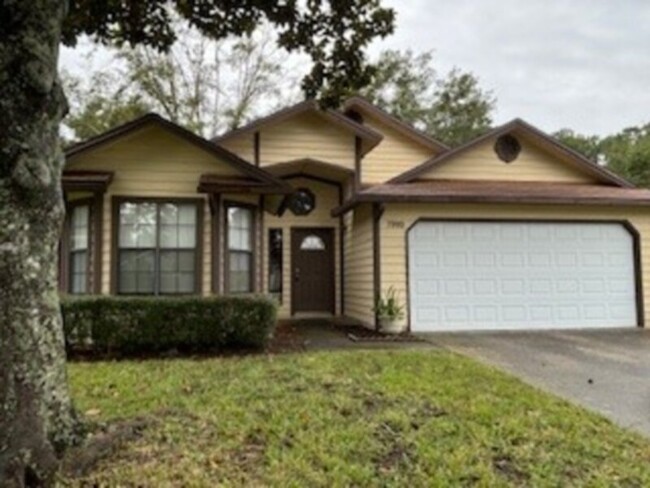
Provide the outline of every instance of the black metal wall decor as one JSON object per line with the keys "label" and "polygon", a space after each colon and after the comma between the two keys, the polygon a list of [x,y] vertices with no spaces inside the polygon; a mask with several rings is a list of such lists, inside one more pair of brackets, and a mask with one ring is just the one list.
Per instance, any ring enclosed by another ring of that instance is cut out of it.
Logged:
{"label": "black metal wall decor", "polygon": [[308,215],[315,208],[316,202],[314,193],[308,189],[304,188],[299,188],[294,194],[289,197],[288,207],[294,215],[301,216]]}

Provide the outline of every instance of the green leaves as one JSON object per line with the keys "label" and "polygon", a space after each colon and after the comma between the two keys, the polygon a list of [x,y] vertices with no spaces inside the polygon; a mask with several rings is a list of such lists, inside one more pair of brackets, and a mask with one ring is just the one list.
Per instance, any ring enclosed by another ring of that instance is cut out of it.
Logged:
{"label": "green leaves", "polygon": [[367,65],[364,50],[371,41],[393,33],[395,14],[392,9],[382,8],[379,0],[311,0],[299,3],[295,0],[276,2],[264,0],[245,0],[234,2],[223,0],[176,0],[172,2],[161,0],[71,0],[69,14],[64,26],[63,39],[65,44],[74,45],[78,37],[85,34],[103,44],[119,46],[126,44],[148,46],[161,51],[168,51],[177,39],[178,33],[173,20],[177,16],[209,38],[222,39],[230,35],[240,36],[252,33],[261,22],[268,21],[278,32],[278,45],[290,52],[306,53],[312,60],[312,71],[303,79],[302,87],[306,96],[320,98],[324,106],[336,107],[347,94],[357,91],[369,83],[374,69]]}
{"label": "green leaves", "polygon": [[111,297],[98,296],[62,300],[61,306],[67,350],[71,352],[84,351],[100,355],[111,354],[122,355],[159,354],[174,349],[181,351],[199,351],[244,348],[262,349],[267,343],[276,325],[276,305],[270,300],[255,296],[225,297],[179,297],[175,298],[135,297]]}
{"label": "green leaves", "polygon": [[604,164],[610,169],[638,186],[650,188],[650,123],[644,126],[627,128],[618,133],[604,137],[580,135],[569,129],[562,129],[554,134],[561,142],[597,163]]}
{"label": "green leaves", "polygon": [[401,320],[404,316],[404,305],[399,302],[397,291],[391,285],[383,296],[377,296],[374,311],[380,319],[385,319],[393,321]]}
{"label": "green leaves", "polygon": [[489,129],[492,122],[491,115],[496,101],[491,93],[480,88],[478,80],[474,75],[455,69],[444,76],[439,76],[434,67],[432,52],[416,53],[410,50],[404,51],[387,50],[382,52],[375,66],[370,84],[361,92],[368,100],[437,139],[451,146],[456,146],[468,141]]}

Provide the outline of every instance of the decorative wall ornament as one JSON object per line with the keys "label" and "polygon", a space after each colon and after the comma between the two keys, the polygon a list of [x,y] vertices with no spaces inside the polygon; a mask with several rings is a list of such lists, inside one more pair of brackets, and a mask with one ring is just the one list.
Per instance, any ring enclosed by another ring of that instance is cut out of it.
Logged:
{"label": "decorative wall ornament", "polygon": [[316,203],[315,195],[311,190],[304,188],[300,188],[292,195],[289,198],[288,208],[294,215],[301,216],[307,215],[314,210]]}

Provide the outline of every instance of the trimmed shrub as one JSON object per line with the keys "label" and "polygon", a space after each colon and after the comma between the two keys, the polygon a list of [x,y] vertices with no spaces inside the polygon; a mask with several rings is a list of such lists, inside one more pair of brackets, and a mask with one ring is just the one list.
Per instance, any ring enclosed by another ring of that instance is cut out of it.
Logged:
{"label": "trimmed shrub", "polygon": [[96,296],[75,298],[65,297],[61,303],[67,352],[89,351],[100,354],[122,354],[126,355],[158,353],[171,350],[190,351],[223,350],[230,348],[263,348],[271,337],[276,323],[277,307],[271,300],[260,296],[224,297],[150,297],[144,298]]}

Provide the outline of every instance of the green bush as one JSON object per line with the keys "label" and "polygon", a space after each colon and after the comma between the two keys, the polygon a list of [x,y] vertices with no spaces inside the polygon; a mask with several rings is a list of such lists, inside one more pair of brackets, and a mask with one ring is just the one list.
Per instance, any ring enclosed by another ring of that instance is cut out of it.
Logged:
{"label": "green bush", "polygon": [[95,297],[63,298],[61,304],[67,352],[88,351],[100,354],[123,354],[127,355],[157,353],[172,350],[191,351],[222,350],[232,348],[261,348],[266,345],[275,328],[277,309],[271,300],[257,296],[235,297],[143,298],[96,296]]}

